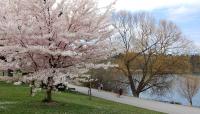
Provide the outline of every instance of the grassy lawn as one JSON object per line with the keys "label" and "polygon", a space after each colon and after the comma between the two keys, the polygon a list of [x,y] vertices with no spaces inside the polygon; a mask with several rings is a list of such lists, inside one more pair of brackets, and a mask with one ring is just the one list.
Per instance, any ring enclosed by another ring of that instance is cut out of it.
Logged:
{"label": "grassy lawn", "polygon": [[69,93],[54,93],[53,98],[58,103],[49,104],[45,104],[41,102],[41,100],[44,96],[43,97],[43,93],[37,93],[35,97],[29,97],[29,88],[26,86],[15,86],[1,82],[0,83],[0,114],[163,114],[161,113],[160,113],[144,109],[138,108],[131,106],[117,103],[104,100],[98,98],[94,98],[90,101],[86,95],[77,94]]}

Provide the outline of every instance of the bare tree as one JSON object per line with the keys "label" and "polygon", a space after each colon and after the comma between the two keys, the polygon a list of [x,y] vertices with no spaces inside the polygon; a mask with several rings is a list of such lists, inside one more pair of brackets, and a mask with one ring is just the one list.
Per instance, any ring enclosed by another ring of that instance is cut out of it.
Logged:
{"label": "bare tree", "polygon": [[[123,72],[123,73],[128,79],[132,90],[133,96],[138,97],[140,93],[146,91],[150,89],[161,93],[170,87],[170,78],[173,74],[182,73],[183,69],[187,69],[189,65],[187,62],[190,60],[185,56],[174,56],[180,54],[179,52],[183,53],[188,44],[188,42],[183,36],[179,29],[174,23],[163,20],[156,22],[153,16],[147,13],[141,12],[135,14],[124,11],[121,11],[113,16],[115,22],[113,25],[118,33],[117,37],[117,41],[122,41],[118,43],[121,44],[124,50],[123,51],[117,62],[119,65],[118,69]],[[182,65],[182,68],[178,67],[178,66]]]}
{"label": "bare tree", "polygon": [[192,76],[188,76],[184,78],[180,81],[179,85],[180,87],[179,86],[179,91],[180,95],[184,97],[189,102],[192,107],[193,103],[193,99],[192,101],[193,98],[198,92],[200,88],[200,80],[196,77]]}

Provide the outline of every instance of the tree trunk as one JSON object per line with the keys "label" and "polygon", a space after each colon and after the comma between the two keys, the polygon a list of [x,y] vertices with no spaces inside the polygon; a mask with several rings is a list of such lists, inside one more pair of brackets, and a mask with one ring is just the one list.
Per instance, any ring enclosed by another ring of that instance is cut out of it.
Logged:
{"label": "tree trunk", "polygon": [[92,82],[90,81],[88,93],[89,95],[89,100],[92,100]]}
{"label": "tree trunk", "polygon": [[139,94],[141,93],[137,92],[133,92],[133,96],[139,98]]}
{"label": "tree trunk", "polygon": [[129,64],[128,62],[126,65],[128,72],[128,76],[129,82],[133,96],[135,97],[139,97],[140,92],[136,91],[135,84],[133,80],[132,73],[131,75]]}
{"label": "tree trunk", "polygon": [[88,93],[89,96],[89,100],[92,100],[91,88],[89,88]]}
{"label": "tree trunk", "polygon": [[46,95],[45,103],[46,102],[51,102],[52,100],[52,89],[51,88],[47,88]]}
{"label": "tree trunk", "polygon": [[190,106],[194,105],[193,104],[192,99],[189,100]]}
{"label": "tree trunk", "polygon": [[53,84],[54,80],[53,82],[53,77],[48,77],[48,79],[46,91],[46,99],[45,97],[44,102],[52,102],[52,96]]}
{"label": "tree trunk", "polygon": [[133,96],[135,97],[139,97],[140,96],[135,93],[136,90],[135,87],[132,76],[128,76],[129,82]]}
{"label": "tree trunk", "polygon": [[33,79],[30,83],[30,96],[32,96],[32,98],[35,94],[33,90],[35,89],[35,81]]}
{"label": "tree trunk", "polygon": [[33,87],[31,85],[30,90],[30,96],[34,95],[33,94]]}
{"label": "tree trunk", "polygon": [[132,76],[130,76],[132,75],[128,76],[129,82],[131,88],[132,94],[133,96],[138,98],[140,93],[140,91],[137,91],[137,88],[136,90],[135,86]]}

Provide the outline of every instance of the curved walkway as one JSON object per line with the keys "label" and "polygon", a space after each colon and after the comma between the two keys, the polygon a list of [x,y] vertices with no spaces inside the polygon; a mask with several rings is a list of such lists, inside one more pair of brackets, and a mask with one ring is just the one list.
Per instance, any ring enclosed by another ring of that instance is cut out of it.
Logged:
{"label": "curved walkway", "polygon": [[[108,92],[103,91],[99,92],[95,89],[92,89],[92,95],[96,97],[102,98],[108,100],[121,103],[130,105],[138,107],[147,109],[152,110],[169,114],[200,114],[200,108],[196,108],[185,106],[171,104],[159,102],[150,100],[146,100],[133,97],[125,96],[121,96],[123,97],[118,98],[116,94]],[[77,91],[81,93],[86,94],[88,93],[88,88],[84,87],[77,86],[73,85],[69,85],[69,87],[76,88]]]}

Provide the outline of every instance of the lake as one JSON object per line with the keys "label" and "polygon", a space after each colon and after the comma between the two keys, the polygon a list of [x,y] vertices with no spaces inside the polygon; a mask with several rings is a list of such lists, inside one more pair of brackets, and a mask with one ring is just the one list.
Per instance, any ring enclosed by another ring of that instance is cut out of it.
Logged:
{"label": "lake", "polygon": [[[178,84],[181,77],[176,77],[173,81],[171,91],[168,92],[164,95],[166,96],[159,96],[150,94],[150,92],[147,92],[149,91],[140,94],[140,98],[147,99],[162,101],[175,102],[181,103],[183,105],[189,105],[188,101],[180,95],[179,94],[178,89],[180,85]],[[199,107],[200,107],[200,89],[193,99],[193,105]],[[132,94],[130,90],[130,88],[128,94],[128,95],[132,96]]]}

